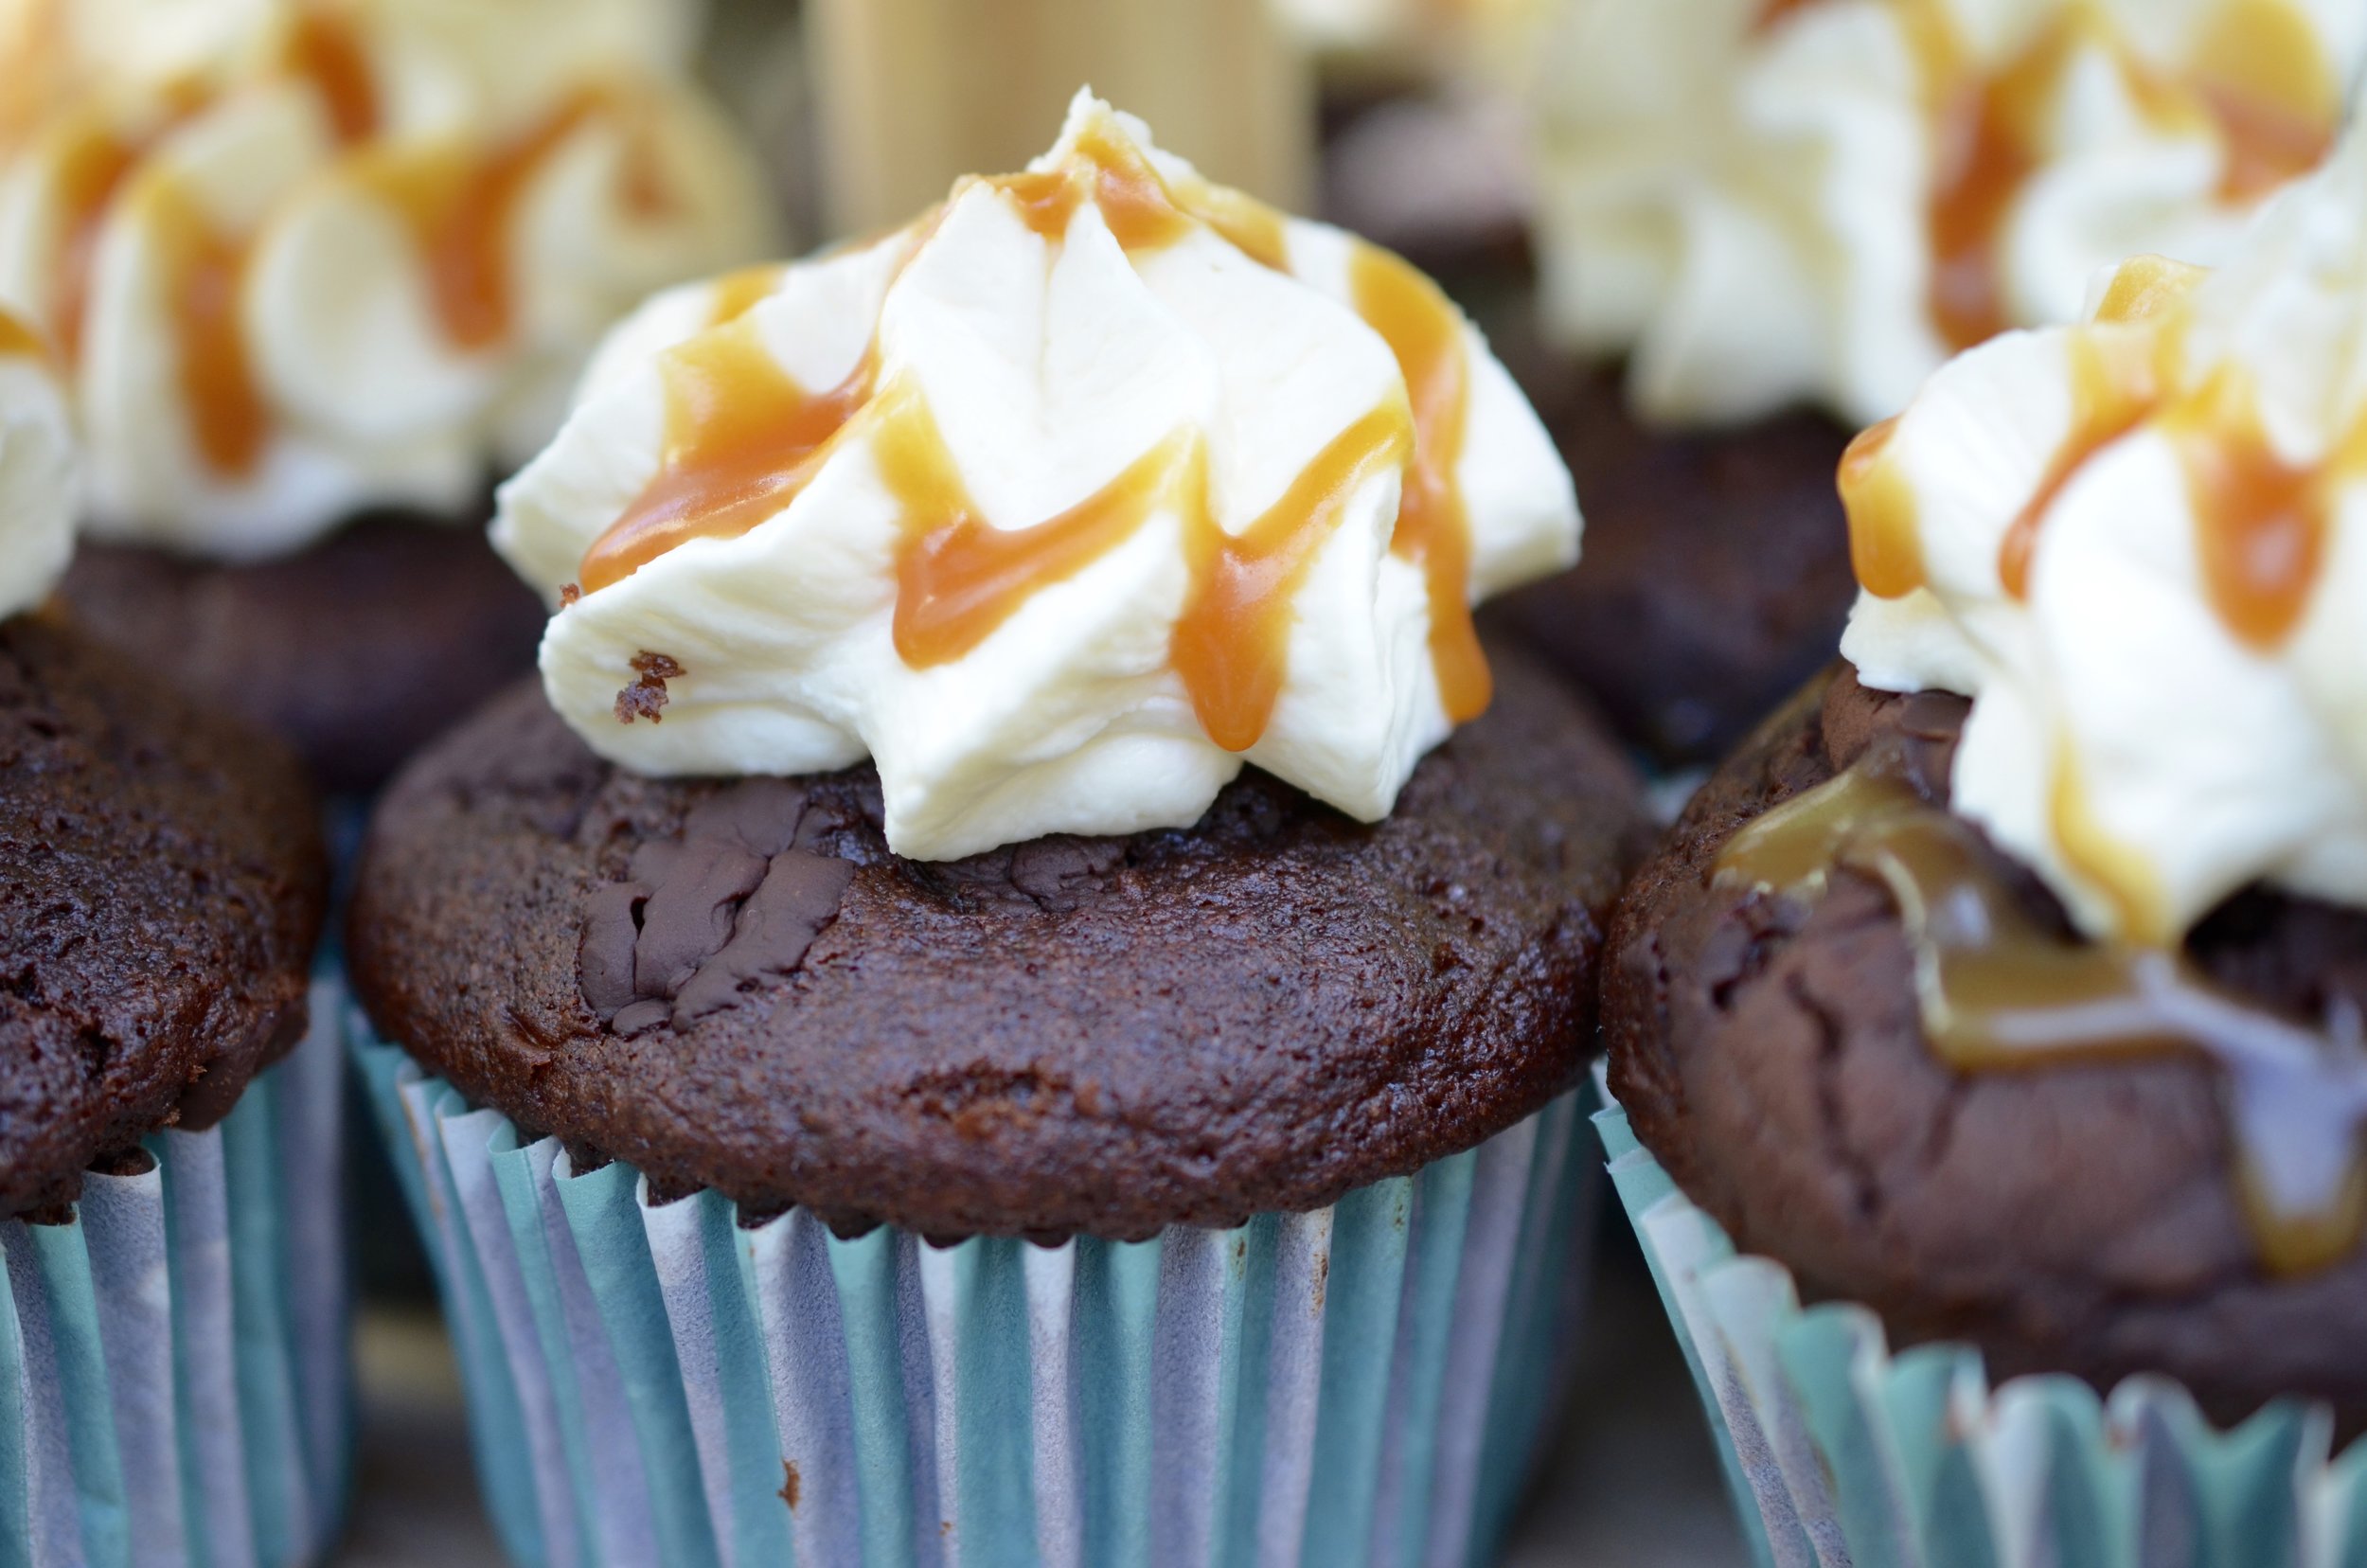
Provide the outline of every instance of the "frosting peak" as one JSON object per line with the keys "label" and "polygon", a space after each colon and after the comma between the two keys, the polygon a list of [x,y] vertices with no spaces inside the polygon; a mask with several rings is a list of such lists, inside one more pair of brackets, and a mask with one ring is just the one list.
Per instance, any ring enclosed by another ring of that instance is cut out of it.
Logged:
{"label": "frosting peak", "polygon": [[[684,9],[653,0],[16,0],[17,23],[0,31],[0,75],[50,85],[41,98],[0,104],[0,299],[43,324],[61,349],[85,428],[93,531],[237,559],[295,549],[371,504],[460,510],[494,467],[522,459],[555,425],[565,387],[600,330],[651,289],[759,249],[771,227],[749,159],[690,84]],[[139,45],[111,52],[100,21]]]}
{"label": "frosting peak", "polygon": [[1815,401],[1860,423],[1894,413],[1944,357],[2007,328],[2073,320],[2091,275],[2128,255],[2154,251],[2202,263],[2222,258],[2260,199],[2318,163],[2332,139],[2356,66],[2367,52],[2367,9],[2305,0],[1577,0],[1532,56],[1540,143],[1539,221],[1549,316],[1577,347],[1630,355],[1633,393],[1647,415],[1688,421],[1749,418],[1791,401]]}
{"label": "frosting peak", "polygon": [[0,310],[0,619],[41,604],[62,575],[73,551],[74,444],[68,409],[46,348],[37,334],[19,318]]}
{"label": "frosting peak", "polygon": [[1578,517],[1567,472],[1508,377],[1436,286],[1390,255],[1207,183],[1130,118],[1081,94],[1055,148],[1020,175],[969,179],[913,226],[869,245],[658,297],[602,350],[561,438],[503,492],[495,543],[561,608],[545,638],[543,665],[554,704],[600,752],[649,773],[804,773],[878,760],[891,844],[908,855],[944,859],[1055,831],[1097,833],[1191,824],[1247,758],[1367,821],[1385,814],[1417,757],[1487,703],[1487,673],[1468,615],[1476,598],[1575,560]]}
{"label": "frosting peak", "polygon": [[2082,326],[2004,335],[1938,373],[1899,419],[1862,437],[1842,475],[1864,589],[1842,649],[1873,686],[1949,688],[1976,698],[1955,769],[1956,807],[2046,877],[2091,935],[2167,946],[2230,894],[2257,880],[2315,898],[2367,906],[2367,139],[2354,134],[2327,169],[2284,194],[2219,273],[2144,258],[2114,274]]}

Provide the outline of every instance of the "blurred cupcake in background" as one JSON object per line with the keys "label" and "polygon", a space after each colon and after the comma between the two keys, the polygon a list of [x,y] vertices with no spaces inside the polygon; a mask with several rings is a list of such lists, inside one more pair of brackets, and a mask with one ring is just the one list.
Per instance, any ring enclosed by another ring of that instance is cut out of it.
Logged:
{"label": "blurred cupcake in background", "polygon": [[2367,137],[2354,137],[2324,171],[2281,197],[2216,274],[2150,257],[2120,268],[2079,326],[2007,333],[1953,360],[1850,454],[1842,479],[1863,590],[1841,646],[1849,667],[1818,682],[1718,771],[1622,901],[1605,981],[1614,1168],[1775,1561],[2051,1560],[2189,1561],[2182,1541],[2225,1562],[2355,1561],[2367,1547],[2359,1433],[2367,1430]]}
{"label": "blurred cupcake in background", "polygon": [[650,289],[756,254],[772,239],[771,204],[750,159],[689,79],[693,9],[655,0],[222,0],[210,4],[16,0],[4,33],[12,98],[0,108],[0,295],[41,328],[66,367],[87,448],[87,549],[64,589],[85,624],[189,686],[288,733],[332,788],[367,788],[413,746],[529,660],[536,620],[481,541],[488,486],[555,429],[569,383],[601,330]]}
{"label": "blurred cupcake in background", "polygon": [[1542,333],[1593,367],[1527,377],[1575,467],[1591,513],[1589,571],[1516,600],[1514,617],[1538,643],[1588,679],[1630,731],[1672,757],[1713,754],[1824,660],[1850,600],[1849,562],[1830,478],[1850,432],[1894,414],[1944,357],[2009,328],[2072,319],[2096,270],[2137,252],[2216,261],[2263,198],[2322,159],[2367,43],[2367,9],[2350,0],[2049,0],[2010,4],[1973,0],[1570,0],[1553,8],[1521,62],[1534,122]]}
{"label": "blurred cupcake in background", "polygon": [[312,798],[292,753],[244,724],[204,709],[44,606],[71,551],[76,483],[67,403],[35,332],[0,312],[0,965],[9,978],[0,1001],[0,1559],[14,1563],[204,1561],[278,1568],[317,1559],[341,1519],[350,1445],[341,1185],[341,1060],[334,1032],[308,1028],[308,976],[325,903],[326,868]]}
{"label": "blurred cupcake in background", "polygon": [[1532,179],[1521,104],[1505,85],[1516,75],[1505,63],[1535,25],[1542,0],[1268,0],[1296,45],[1312,55],[1320,81],[1320,203],[1326,217],[1413,258],[1491,324],[1513,317],[1507,299],[1527,286]]}
{"label": "blurred cupcake in background", "polygon": [[386,1041],[359,1050],[456,1322],[489,1503],[521,1560],[650,1561],[1485,1561],[1547,1414],[1592,1209],[1570,1135],[1592,1024],[1600,923],[1644,833],[1637,777],[1575,692],[1478,642],[1470,604],[1575,558],[1580,515],[1553,444],[1479,334],[1428,279],[1390,254],[1212,183],[1106,103],[1079,94],[1055,147],[1020,173],[970,179],[902,228],[773,272],[661,294],[609,339],[561,437],[503,490],[495,543],[552,607],[540,685],[523,684],[414,759],[374,815],[349,928],[355,990]]}

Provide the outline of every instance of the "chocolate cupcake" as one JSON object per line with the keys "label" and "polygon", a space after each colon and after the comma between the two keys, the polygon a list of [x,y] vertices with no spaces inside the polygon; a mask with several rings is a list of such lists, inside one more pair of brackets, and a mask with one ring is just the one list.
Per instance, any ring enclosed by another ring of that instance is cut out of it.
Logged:
{"label": "chocolate cupcake", "polygon": [[1590,506],[1589,569],[1510,598],[1504,619],[1595,690],[1621,727],[1670,759],[1714,758],[1826,660],[1852,598],[1846,535],[1830,477],[1853,432],[1895,413],[1942,359],[2007,329],[2074,320],[2092,274],[2136,253],[2216,262],[2266,194],[2321,161],[2367,46],[2367,26],[2354,9],[2216,0],[2166,9],[2141,1],[1945,6],[1932,0],[1554,0],[1520,58],[1534,122],[1542,358],[1514,360],[1560,441]]}
{"label": "chocolate cupcake", "polygon": [[125,28],[102,7],[35,4],[0,48],[12,91],[0,130],[0,300],[39,325],[66,365],[87,449],[87,547],[63,589],[85,625],[202,696],[287,735],[332,790],[368,790],[413,748],[528,668],[540,616],[481,541],[490,480],[533,452],[556,426],[565,390],[598,333],[650,289],[760,253],[769,235],[761,178],[689,80],[686,9],[653,0],[586,7],[557,0],[483,6],[445,0],[271,0],[180,8],[173,24]]}
{"label": "chocolate cupcake", "polygon": [[1022,175],[968,181],[909,229],[782,270],[755,303],[721,287],[662,294],[611,340],[559,440],[505,490],[495,542],[554,602],[541,686],[509,694],[409,767],[372,824],[350,928],[355,989],[389,1044],[362,1049],[460,1327],[488,1489],[514,1553],[602,1561],[880,1556],[1074,1561],[1290,1559],[1306,1549],[1465,1561],[1499,1531],[1543,1410],[1580,1210],[1569,1133],[1602,920],[1638,836],[1637,781],[1579,699],[1514,658],[1490,665],[1469,626],[1474,597],[1569,559],[1579,524],[1565,472],[1500,365],[1433,286],[1394,257],[1209,185],[1129,118],[1081,95],[1057,147]]}
{"label": "chocolate cupcake", "polygon": [[[2081,326],[2004,336],[1956,360],[1851,454],[1842,483],[1865,590],[1842,646],[1848,664],[1812,686],[1717,773],[1622,901],[1603,1002],[1620,1178],[1771,1541],[1903,1539],[1908,1561],[1956,1560],[1985,1532],[2068,1561],[2095,1529],[2145,1543],[2134,1560],[2167,1560],[2175,1534],[2242,1528],[2243,1560],[2275,1560],[2323,1527],[2358,1550],[2357,1515],[2320,1524],[2330,1442],[2367,1429],[2356,1329],[2367,1317],[2367,895],[2359,636],[2367,582],[2356,515],[2362,404],[2350,325],[2367,315],[2367,142],[2353,140],[2323,173],[2288,191],[2217,275],[2150,258],[2122,267]],[[1895,1443],[1932,1457],[1885,1472],[1878,1456]],[[2248,1422],[2240,1440],[2217,1441],[2207,1422]],[[1799,1313],[1790,1292],[1852,1306]],[[2020,1486],[2036,1464],[2060,1487]]]}
{"label": "chocolate cupcake", "polygon": [[308,973],[323,914],[325,865],[311,798],[294,757],[243,726],[196,710],[56,611],[40,611],[70,551],[74,477],[66,404],[28,329],[0,319],[0,941],[8,981],[0,1000],[0,1559],[31,1563],[187,1559],[277,1565],[311,1561],[335,1533],[348,1445],[339,1169],[339,1060],[333,1038],[307,1039]]}

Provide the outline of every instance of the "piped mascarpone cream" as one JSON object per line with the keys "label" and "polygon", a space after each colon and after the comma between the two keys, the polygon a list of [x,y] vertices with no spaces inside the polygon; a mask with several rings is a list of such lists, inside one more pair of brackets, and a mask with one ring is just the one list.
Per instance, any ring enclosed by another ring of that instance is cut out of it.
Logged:
{"label": "piped mascarpone cream", "polygon": [[2003,336],[1949,363],[1895,420],[1862,437],[1842,469],[1862,595],[1842,647],[1868,684],[1889,688],[1944,687],[1975,698],[1954,769],[1954,806],[2044,877],[2092,936],[2169,946],[2228,895],[2254,882],[2344,904],[2367,905],[2367,138],[2354,134],[2325,170],[2283,195],[2218,273],[2146,258],[2122,266],[2082,325]]}
{"label": "piped mascarpone cream", "polygon": [[62,389],[55,377],[45,345],[31,329],[16,317],[0,311],[0,619],[41,604],[64,572],[72,551],[75,466],[71,420]]}
{"label": "piped mascarpone cream", "polygon": [[1740,419],[1806,400],[1860,424],[1895,413],[1943,358],[2008,328],[2073,320],[2093,273],[2135,253],[2160,253],[2204,264],[2222,258],[2261,198],[2321,161],[2367,42],[2367,7],[2336,0],[1565,0],[1524,67],[1539,126],[1539,223],[1549,323],[1583,350],[1628,355],[1631,395],[1646,416],[1682,423]]}
{"label": "piped mascarpone cream", "polygon": [[0,108],[0,299],[41,326],[66,366],[85,438],[92,531],[234,560],[294,550],[373,504],[461,511],[495,466],[513,466],[548,438],[585,356],[605,328],[651,290],[758,253],[771,235],[762,186],[747,155],[690,82],[687,9],[652,0],[15,0],[0,33],[0,76],[18,89]]}
{"label": "piped mascarpone cream", "polygon": [[1114,833],[1193,823],[1247,760],[1365,821],[1384,816],[1418,757],[1487,704],[1489,677],[1468,615],[1476,599],[1575,561],[1580,523],[1570,479],[1535,416],[1478,334],[1430,281],[1389,254],[1206,183],[1131,118],[1080,94],[1056,146],[1022,175],[962,181],[940,209],[876,242],[659,296],[610,338],[556,443],[502,491],[494,543],[556,606],[541,662],[554,705],[600,754],[651,775],[798,774],[877,760],[891,846],[915,858],[950,858],[1051,832]]}

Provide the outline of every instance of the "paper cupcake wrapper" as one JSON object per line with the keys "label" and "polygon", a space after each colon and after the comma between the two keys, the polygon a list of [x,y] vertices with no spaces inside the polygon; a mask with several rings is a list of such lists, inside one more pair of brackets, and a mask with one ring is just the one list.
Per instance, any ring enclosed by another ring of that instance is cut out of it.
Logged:
{"label": "paper cupcake wrapper", "polygon": [[0,1563],[11,1568],[272,1568],[317,1561],[334,1537],[344,1513],[352,1443],[343,1199],[343,1063],[333,985],[315,983],[311,1035],[287,1060],[254,1079],[227,1117],[206,1132],[164,1131],[145,1141],[153,1167],[136,1176],[88,1175],[68,1224],[0,1224]]}
{"label": "paper cupcake wrapper", "polygon": [[1923,1346],[1892,1355],[1877,1315],[1855,1304],[1801,1305],[1791,1274],[1771,1259],[1739,1254],[1719,1225],[1686,1200],[1608,1097],[1595,1118],[1616,1190],[1639,1238],[1704,1402],[1744,1530],[1761,1568],[2359,1568],[2367,1562],[2367,1443],[2333,1458],[2328,1412],[2295,1400],[2273,1403],[2231,1433],[2215,1430],[2184,1389],[2166,1378],[2132,1378],[2105,1398],[2072,1377],[2021,1378],[1991,1389],[1977,1352],[1958,1345]]}
{"label": "paper cupcake wrapper", "polygon": [[1554,1394],[1556,1351],[1576,1305],[1595,1179],[1572,1095],[1474,1150],[1360,1190],[1319,1213],[1262,1216],[1229,1232],[1175,1228],[1138,1245],[1079,1238],[1053,1249],[987,1238],[940,1248],[887,1227],[844,1240],[801,1210],[746,1229],[719,1193],[653,1205],[644,1180],[621,1164],[577,1175],[556,1140],[533,1141],[365,1034],[355,1050],[436,1262],[464,1366],[479,1475],[499,1532],[517,1561],[554,1568],[815,1565],[1456,1564],[1484,1559],[1502,1532]]}

